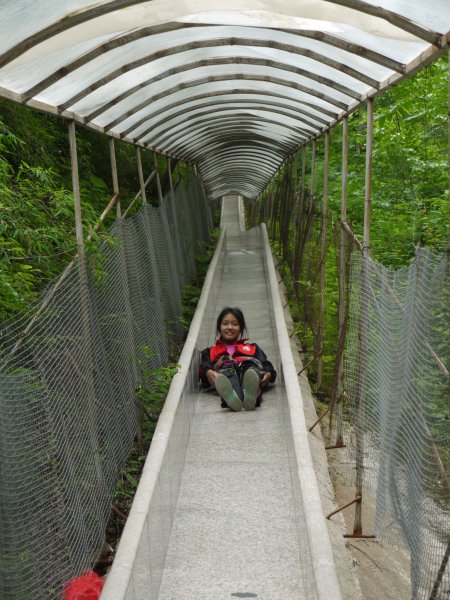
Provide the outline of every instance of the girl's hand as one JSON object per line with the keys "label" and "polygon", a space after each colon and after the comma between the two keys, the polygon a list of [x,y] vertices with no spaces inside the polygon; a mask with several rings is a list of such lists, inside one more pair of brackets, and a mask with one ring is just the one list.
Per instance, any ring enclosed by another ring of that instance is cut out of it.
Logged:
{"label": "girl's hand", "polygon": [[266,387],[270,381],[271,377],[271,373],[269,372],[262,371],[261,373],[262,377],[261,376],[260,384],[262,387]]}
{"label": "girl's hand", "polygon": [[214,383],[216,378],[218,375],[218,374],[216,371],[212,370],[208,370],[206,373],[206,375],[207,379],[210,384],[210,385],[214,387]]}

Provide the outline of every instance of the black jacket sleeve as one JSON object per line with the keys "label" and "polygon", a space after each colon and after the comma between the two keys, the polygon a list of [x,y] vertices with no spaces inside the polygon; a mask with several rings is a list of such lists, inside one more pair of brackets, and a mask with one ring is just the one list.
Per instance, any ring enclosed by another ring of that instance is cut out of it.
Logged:
{"label": "black jacket sleeve", "polygon": [[270,372],[271,376],[271,382],[274,382],[276,380],[277,374],[272,363],[268,360],[266,355],[264,351],[255,343],[253,344],[256,348],[255,358],[261,362],[264,371]]}
{"label": "black jacket sleeve", "polygon": [[210,385],[207,379],[206,375],[207,371],[214,368],[210,359],[210,348],[208,347],[201,351],[201,355],[199,369],[199,375],[203,388],[207,388],[211,386]]}

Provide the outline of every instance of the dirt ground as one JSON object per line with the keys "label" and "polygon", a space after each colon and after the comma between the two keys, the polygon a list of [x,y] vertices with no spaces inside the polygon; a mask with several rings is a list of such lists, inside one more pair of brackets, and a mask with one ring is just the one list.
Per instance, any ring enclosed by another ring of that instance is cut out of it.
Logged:
{"label": "dirt ground", "polygon": [[[377,539],[351,538],[344,538],[344,534],[352,534],[353,530],[354,504],[334,515],[328,520],[330,536],[333,547],[344,600],[410,600],[410,566],[409,555],[403,548],[387,544]],[[320,426],[316,426],[310,434],[310,442],[313,459],[321,493],[323,509],[326,515],[350,502],[355,496],[355,489],[348,477],[347,455],[343,449],[325,450],[325,445]],[[321,410],[317,407],[305,371],[299,375],[299,382],[303,395],[306,419],[308,426],[314,425]],[[369,491],[363,489],[362,515],[363,534],[373,534],[373,529],[375,510],[375,498]],[[294,359],[299,372],[302,368],[300,345],[299,340],[292,333],[291,343]],[[292,318],[287,305],[286,294],[281,284],[281,293],[288,330],[292,331]]]}

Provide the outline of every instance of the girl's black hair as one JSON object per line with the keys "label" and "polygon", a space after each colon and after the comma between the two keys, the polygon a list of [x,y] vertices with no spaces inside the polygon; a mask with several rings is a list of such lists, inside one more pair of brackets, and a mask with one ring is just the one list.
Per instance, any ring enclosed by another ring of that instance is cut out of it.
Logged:
{"label": "girl's black hair", "polygon": [[228,314],[232,314],[237,320],[239,324],[241,331],[241,335],[243,335],[247,328],[246,327],[245,319],[243,313],[240,308],[234,307],[224,307],[220,313],[217,319],[216,328],[217,333],[218,333],[220,337],[220,328],[223,318]]}

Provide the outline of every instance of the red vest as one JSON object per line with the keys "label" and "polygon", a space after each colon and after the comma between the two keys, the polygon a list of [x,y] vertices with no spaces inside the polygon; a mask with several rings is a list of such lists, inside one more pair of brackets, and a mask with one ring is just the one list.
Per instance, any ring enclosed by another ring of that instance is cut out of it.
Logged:
{"label": "red vest", "polygon": [[[256,352],[256,348],[254,345],[247,343],[247,340],[239,340],[234,344],[235,348],[235,352],[232,357],[233,361],[240,361],[245,360],[250,357],[254,356]],[[215,364],[221,356],[225,355],[228,356],[227,349],[227,344],[220,340],[216,340],[216,345],[210,348],[210,358],[212,363]]]}

